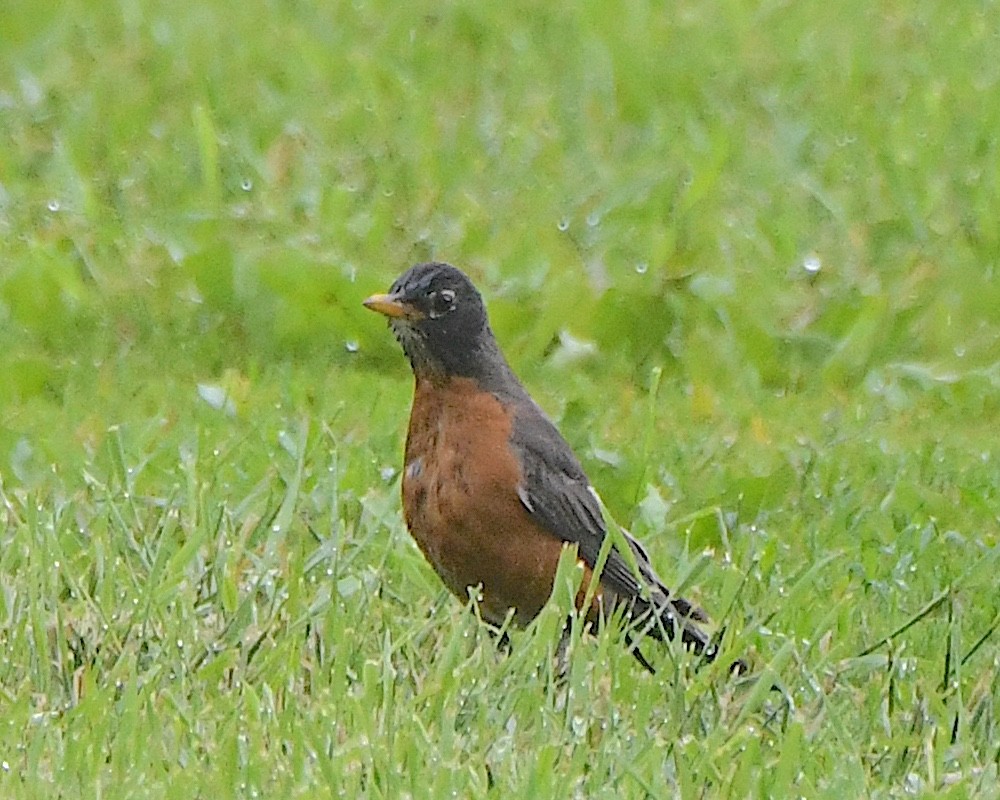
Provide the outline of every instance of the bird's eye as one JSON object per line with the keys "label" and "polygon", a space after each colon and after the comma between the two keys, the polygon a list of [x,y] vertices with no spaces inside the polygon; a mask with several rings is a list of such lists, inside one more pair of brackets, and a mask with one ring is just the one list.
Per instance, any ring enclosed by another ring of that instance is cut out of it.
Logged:
{"label": "bird's eye", "polygon": [[455,305],[455,292],[450,289],[443,289],[443,290],[432,292],[429,297],[430,303],[430,310],[429,315],[433,320],[440,317],[454,309]]}

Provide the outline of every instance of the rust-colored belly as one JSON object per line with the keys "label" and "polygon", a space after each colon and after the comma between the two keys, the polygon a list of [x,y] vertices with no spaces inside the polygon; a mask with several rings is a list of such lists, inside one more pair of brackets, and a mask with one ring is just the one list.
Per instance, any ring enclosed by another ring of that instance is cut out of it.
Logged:
{"label": "rust-colored belly", "polygon": [[563,542],[535,523],[519,499],[517,489],[522,479],[521,467],[510,445],[511,417],[494,395],[480,390],[472,380],[458,377],[439,387],[426,380],[417,382],[406,447],[403,483],[403,507],[407,525],[416,542],[448,588],[464,602],[471,587],[482,586],[482,616],[494,623],[502,622],[512,607],[520,625],[534,618],[549,597]]}

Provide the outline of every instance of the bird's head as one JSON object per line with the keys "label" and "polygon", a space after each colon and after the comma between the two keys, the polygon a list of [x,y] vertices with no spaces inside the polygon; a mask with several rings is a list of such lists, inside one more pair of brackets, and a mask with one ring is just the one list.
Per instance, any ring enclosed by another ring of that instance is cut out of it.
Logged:
{"label": "bird's head", "polygon": [[417,377],[459,377],[482,378],[505,365],[489,326],[487,314],[481,295],[466,275],[455,267],[442,263],[425,263],[414,266],[396,280],[387,294],[373,295],[364,301],[364,306],[386,316]]}

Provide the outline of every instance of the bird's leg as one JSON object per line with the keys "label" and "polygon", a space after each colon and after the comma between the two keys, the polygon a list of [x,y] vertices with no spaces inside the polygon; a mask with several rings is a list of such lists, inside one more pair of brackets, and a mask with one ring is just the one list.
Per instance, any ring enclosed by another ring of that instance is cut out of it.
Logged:
{"label": "bird's leg", "polygon": [[572,629],[572,617],[568,616],[564,625],[561,631],[555,654],[555,661],[557,682],[561,684],[565,682],[569,671],[569,647]]}
{"label": "bird's leg", "polygon": [[495,645],[497,649],[507,655],[511,654],[512,648],[512,644],[507,631],[496,629],[489,625],[490,634],[495,640]]}

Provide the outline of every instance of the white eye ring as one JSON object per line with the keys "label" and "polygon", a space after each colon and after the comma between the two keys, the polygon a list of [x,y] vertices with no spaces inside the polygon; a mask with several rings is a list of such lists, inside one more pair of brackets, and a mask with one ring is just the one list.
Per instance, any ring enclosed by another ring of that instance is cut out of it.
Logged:
{"label": "white eye ring", "polygon": [[434,307],[430,310],[429,315],[430,319],[436,319],[453,310],[455,306],[455,299],[456,295],[454,291],[450,289],[443,289],[439,292],[434,293],[433,300]]}

